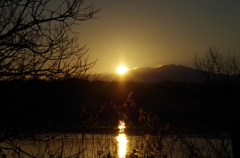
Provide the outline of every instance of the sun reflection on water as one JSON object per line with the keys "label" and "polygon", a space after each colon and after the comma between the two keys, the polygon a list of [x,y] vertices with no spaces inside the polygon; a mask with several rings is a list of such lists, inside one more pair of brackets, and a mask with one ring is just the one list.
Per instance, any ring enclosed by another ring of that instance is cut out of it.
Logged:
{"label": "sun reflection on water", "polygon": [[125,158],[126,154],[127,146],[127,142],[128,142],[126,134],[124,132],[125,126],[125,122],[120,120],[119,123],[119,127],[118,125],[119,131],[119,135],[116,137],[118,142],[118,154],[119,158]]}

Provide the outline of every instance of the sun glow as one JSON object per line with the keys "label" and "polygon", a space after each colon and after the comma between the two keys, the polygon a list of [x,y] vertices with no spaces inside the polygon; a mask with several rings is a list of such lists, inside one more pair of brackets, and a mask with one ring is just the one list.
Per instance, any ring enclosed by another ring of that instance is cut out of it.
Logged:
{"label": "sun glow", "polygon": [[118,154],[119,158],[125,158],[126,154],[127,147],[127,143],[128,141],[125,133],[124,132],[125,126],[125,122],[123,121],[119,121],[119,127],[118,125],[119,131],[119,135],[116,137],[118,142]]}
{"label": "sun glow", "polygon": [[124,74],[127,70],[128,69],[124,66],[120,66],[117,68],[117,72],[120,74]]}

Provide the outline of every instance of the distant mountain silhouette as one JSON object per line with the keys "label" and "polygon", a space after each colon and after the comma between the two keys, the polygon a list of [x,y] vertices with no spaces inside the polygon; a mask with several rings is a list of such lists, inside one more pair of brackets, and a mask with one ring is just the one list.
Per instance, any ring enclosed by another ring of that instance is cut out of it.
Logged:
{"label": "distant mountain silhouette", "polygon": [[[197,76],[197,74],[198,70],[183,66],[179,65],[172,64],[170,65],[165,65],[158,67],[153,68],[149,67],[143,67],[127,71],[126,73],[121,75],[117,73],[105,73],[99,74],[99,76],[97,80],[108,81],[135,81],[144,82],[155,83],[163,81],[182,82],[189,82],[193,81],[197,82],[201,82],[201,81]],[[93,75],[90,75],[90,81],[93,77]]]}

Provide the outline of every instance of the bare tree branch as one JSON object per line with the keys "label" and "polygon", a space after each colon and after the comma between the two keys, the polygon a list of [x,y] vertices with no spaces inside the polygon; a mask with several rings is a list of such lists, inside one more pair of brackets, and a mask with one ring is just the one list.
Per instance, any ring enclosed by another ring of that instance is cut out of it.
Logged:
{"label": "bare tree branch", "polygon": [[[71,76],[82,76],[77,73],[81,73],[89,69],[96,64],[96,61],[81,65],[80,59],[86,54],[85,46],[80,48],[77,43],[77,37],[70,37],[69,34],[72,33],[72,26],[84,21],[94,18],[94,16],[100,9],[95,10],[92,5],[83,8],[83,0],[66,0],[61,2],[58,7],[51,9],[53,8],[46,6],[51,2],[48,0],[37,0],[33,1],[15,0],[13,1],[0,1],[1,12],[0,21],[0,78],[1,80],[18,79],[20,78],[25,80],[28,79],[38,78],[45,79],[56,79],[71,74]],[[73,64],[74,59],[78,61],[78,64]]]}

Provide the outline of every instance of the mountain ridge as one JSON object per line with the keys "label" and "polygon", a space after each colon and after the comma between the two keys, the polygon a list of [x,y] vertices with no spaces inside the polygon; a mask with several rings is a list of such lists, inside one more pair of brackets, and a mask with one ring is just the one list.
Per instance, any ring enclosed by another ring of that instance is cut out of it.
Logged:
{"label": "mountain ridge", "polygon": [[[163,65],[158,67],[142,67],[134,69],[129,70],[125,73],[124,74],[112,73],[102,73],[98,76],[97,80],[106,81],[135,81],[142,82],[155,83],[163,81],[182,82],[201,82],[201,81],[197,76],[197,72],[198,74],[199,70],[184,66],[180,65],[171,64],[167,65]],[[88,79],[93,80],[94,76],[95,75],[90,75]]]}

